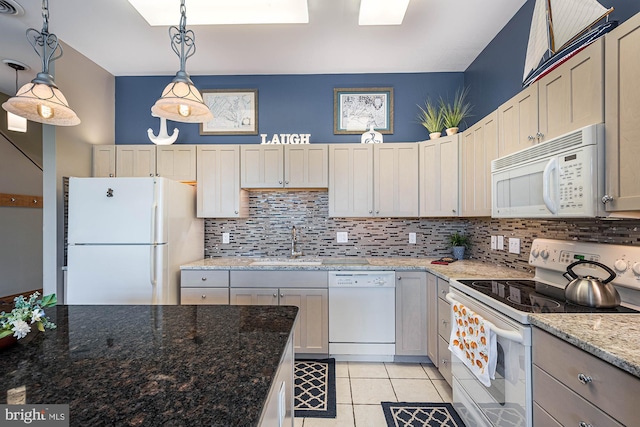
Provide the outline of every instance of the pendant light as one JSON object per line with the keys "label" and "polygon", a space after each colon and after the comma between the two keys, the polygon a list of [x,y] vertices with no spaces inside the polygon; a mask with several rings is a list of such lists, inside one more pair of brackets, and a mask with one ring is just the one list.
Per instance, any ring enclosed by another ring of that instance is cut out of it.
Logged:
{"label": "pendant light", "polygon": [[[27,119],[23,117],[19,116],[7,111],[7,128],[9,131],[22,132],[24,133],[27,132]],[[2,61],[8,66],[14,69],[16,78],[15,86],[16,88],[16,94],[18,90],[18,71],[22,71],[29,68],[26,65],[10,59],[6,59]]]}
{"label": "pendant light", "polygon": [[179,28],[172,25],[169,29],[172,49],[180,59],[180,68],[170,84],[166,86],[161,96],[151,108],[152,114],[174,121],[192,123],[203,123],[213,120],[213,115],[204,102],[202,96],[191,80],[185,69],[186,60],[195,53],[195,36],[192,30],[186,31],[186,12],[185,1],[181,0],[180,10],[181,14]]}
{"label": "pendant light", "polygon": [[5,110],[32,121],[59,126],[71,126],[79,124],[80,120],[74,111],[70,108],[66,99],[55,83],[49,72],[49,64],[63,56],[63,51],[56,35],[48,32],[48,21],[49,15],[48,0],[42,0],[43,29],[39,32],[32,27],[26,31],[27,39],[41,59],[42,71],[30,82],[20,88],[14,96],[1,105]]}

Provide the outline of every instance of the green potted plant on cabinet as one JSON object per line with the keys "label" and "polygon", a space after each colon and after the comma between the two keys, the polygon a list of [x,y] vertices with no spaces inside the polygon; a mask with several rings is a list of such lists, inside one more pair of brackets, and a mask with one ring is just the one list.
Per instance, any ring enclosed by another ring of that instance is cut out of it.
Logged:
{"label": "green potted plant on cabinet", "polygon": [[452,104],[447,103],[440,97],[440,110],[442,111],[443,119],[443,124],[446,129],[447,135],[452,135],[458,132],[459,125],[464,118],[469,117],[473,106],[465,100],[468,94],[468,87],[466,88],[457,90]]}
{"label": "green potted plant on cabinet", "polygon": [[465,235],[458,232],[453,233],[455,234],[450,235],[449,240],[449,244],[452,249],[453,254],[454,258],[460,260],[464,259],[465,248],[466,249],[470,248],[471,244],[469,237]]}
{"label": "green potted plant on cabinet", "polygon": [[435,139],[441,136],[441,132],[444,126],[444,121],[443,110],[434,105],[428,98],[425,103],[425,108],[418,105],[420,111],[418,115],[418,122],[424,126],[429,132],[430,139]]}

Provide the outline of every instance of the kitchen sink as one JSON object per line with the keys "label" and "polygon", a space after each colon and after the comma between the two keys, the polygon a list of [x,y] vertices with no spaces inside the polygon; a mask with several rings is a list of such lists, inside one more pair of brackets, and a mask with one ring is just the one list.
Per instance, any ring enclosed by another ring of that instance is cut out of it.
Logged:
{"label": "kitchen sink", "polygon": [[319,266],[323,264],[323,261],[316,259],[265,259],[251,262],[251,265],[256,266]]}

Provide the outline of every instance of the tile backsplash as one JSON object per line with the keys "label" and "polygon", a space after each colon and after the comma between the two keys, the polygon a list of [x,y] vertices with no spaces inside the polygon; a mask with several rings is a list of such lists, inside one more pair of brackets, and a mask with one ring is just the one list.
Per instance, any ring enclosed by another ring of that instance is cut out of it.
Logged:
{"label": "tile backsplash", "polygon": [[[447,244],[448,236],[456,230],[469,235],[473,245],[467,256],[490,263],[528,271],[529,252],[533,239],[540,238],[575,240],[627,245],[640,245],[640,220],[602,220],[596,219],[560,220],[495,219],[485,218],[328,218],[328,193],[324,191],[295,191],[273,190],[249,192],[249,217],[242,219],[207,219],[205,223],[205,256],[219,257],[236,256],[250,256],[287,257],[291,251],[291,227],[295,226],[298,231],[298,248],[305,256],[434,257],[451,255]],[[521,238],[521,253],[517,255],[490,249],[490,235],[505,235],[505,248],[510,237]],[[336,233],[340,231],[348,232],[348,243],[336,243]],[[416,232],[417,244],[409,244],[409,232]],[[230,244],[222,244],[222,236],[225,232],[230,233]]]}

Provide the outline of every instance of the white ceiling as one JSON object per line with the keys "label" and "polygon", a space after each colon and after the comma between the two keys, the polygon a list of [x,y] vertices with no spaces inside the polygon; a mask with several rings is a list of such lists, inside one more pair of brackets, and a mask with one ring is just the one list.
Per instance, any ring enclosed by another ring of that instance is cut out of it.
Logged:
{"label": "white ceiling", "polygon": [[[187,28],[195,31],[197,52],[187,61],[186,70],[192,75],[304,74],[437,72],[463,72],[527,0],[411,0],[403,24],[399,26],[358,26],[359,0],[308,0],[309,24],[280,25],[194,26],[189,23],[189,0],[186,0]],[[167,27],[151,27],[126,0],[50,0],[49,31],[115,76],[156,75],[173,75],[179,68],[178,58],[171,50]],[[16,0],[26,11],[22,16],[0,15],[0,59],[13,59],[31,66],[30,72],[20,72],[19,79],[21,85],[30,80],[41,68],[40,61],[26,39],[25,32],[28,27],[42,29],[41,2],[36,0]],[[12,95],[15,90],[15,73],[7,66],[0,63],[0,91]],[[176,0],[176,26],[179,21],[179,4]]]}

